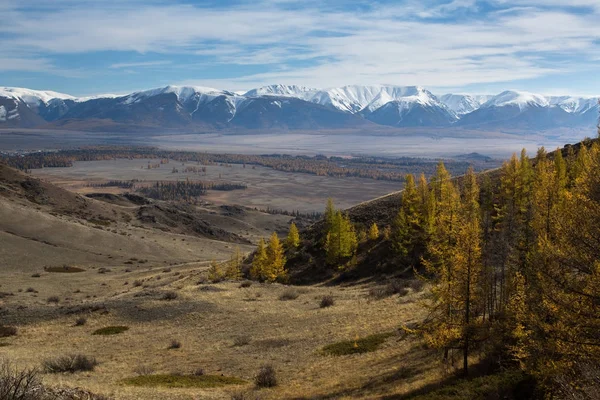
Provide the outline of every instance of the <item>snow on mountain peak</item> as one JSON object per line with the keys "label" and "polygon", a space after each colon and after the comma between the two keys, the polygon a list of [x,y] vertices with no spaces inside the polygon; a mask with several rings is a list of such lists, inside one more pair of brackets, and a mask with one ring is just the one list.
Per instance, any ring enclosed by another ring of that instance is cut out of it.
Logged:
{"label": "snow on mountain peak", "polygon": [[249,97],[266,96],[280,96],[301,97],[305,97],[306,94],[317,91],[317,89],[305,87],[306,86],[290,85],[286,85],[277,84],[273,85],[265,86],[247,91],[242,95]]}
{"label": "snow on mountain peak", "polygon": [[550,105],[548,99],[541,95],[535,94],[529,92],[509,90],[510,91],[505,91],[493,97],[481,106],[482,108],[512,106],[518,106],[521,111],[531,106],[546,107]]}
{"label": "snow on mountain peak", "polygon": [[30,107],[38,107],[41,103],[48,104],[52,99],[71,100],[75,100],[75,97],[65,94],[52,91],[44,91],[13,87],[0,87],[0,96],[16,99],[20,99],[26,103]]}
{"label": "snow on mountain peak", "polygon": [[594,108],[598,107],[598,97],[582,97],[560,96],[552,96],[548,98],[551,105],[555,105],[561,108],[565,111],[571,113],[584,113]]}
{"label": "snow on mountain peak", "polygon": [[452,111],[459,116],[467,114],[478,109],[481,105],[489,100],[493,96],[480,95],[452,94],[446,94],[439,97],[440,101],[446,105]]}

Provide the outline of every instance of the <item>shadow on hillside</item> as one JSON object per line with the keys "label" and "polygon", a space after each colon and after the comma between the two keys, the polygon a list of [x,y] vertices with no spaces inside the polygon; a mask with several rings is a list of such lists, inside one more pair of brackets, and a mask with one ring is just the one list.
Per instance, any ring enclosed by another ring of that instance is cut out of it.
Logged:
{"label": "shadow on hillside", "polygon": [[[354,382],[345,382],[339,386],[339,389],[328,393],[306,397],[297,397],[293,400],[325,400],[349,397],[350,398],[368,395],[373,396],[380,396],[391,399],[395,397],[385,397],[383,393],[388,393],[400,385],[407,384],[413,385],[422,379],[422,375],[432,368],[433,359],[435,351],[424,349],[418,346],[415,346],[406,353],[398,355],[377,361],[367,367],[366,369],[376,371],[389,371],[387,372],[373,376],[365,382],[358,385]],[[431,390],[437,388],[441,384],[437,384],[430,387],[425,387],[424,390]]]}

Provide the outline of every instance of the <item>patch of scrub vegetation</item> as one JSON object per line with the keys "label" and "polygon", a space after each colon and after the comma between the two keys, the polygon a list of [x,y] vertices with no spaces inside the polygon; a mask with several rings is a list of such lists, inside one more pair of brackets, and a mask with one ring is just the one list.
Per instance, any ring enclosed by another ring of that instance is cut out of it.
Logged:
{"label": "patch of scrub vegetation", "polygon": [[125,379],[121,383],[134,386],[157,387],[180,388],[207,388],[218,387],[228,385],[246,384],[246,381],[235,377],[230,377],[218,375],[187,375],[165,374],[158,374],[156,375],[142,375]]}
{"label": "patch of scrub vegetation", "polygon": [[91,218],[86,220],[88,221],[88,222],[95,225],[106,226],[110,226],[111,222],[112,221],[105,219]]}
{"label": "patch of scrub vegetation", "polygon": [[385,333],[374,334],[363,338],[358,338],[354,340],[342,341],[325,346],[322,350],[323,354],[338,356],[365,353],[377,350],[388,338],[393,336],[394,332],[387,332]]}
{"label": "patch of scrub vegetation", "polygon": [[130,328],[126,326],[107,326],[109,327],[105,327],[98,329],[91,334],[94,335],[113,335],[122,333],[128,330]]}
{"label": "patch of scrub vegetation", "polygon": [[17,328],[12,326],[0,326],[0,338],[8,337],[17,335]]}
{"label": "patch of scrub vegetation", "polygon": [[47,373],[65,373],[63,372],[73,373],[81,371],[93,371],[98,364],[95,358],[79,354],[75,354],[62,356],[52,359],[45,359],[42,364],[43,370]]}
{"label": "patch of scrub vegetation", "polygon": [[508,370],[501,373],[470,379],[456,380],[458,381],[427,393],[413,395],[406,398],[413,400],[476,400],[499,399],[506,399],[511,400],[536,398],[536,384],[533,378],[519,371]]}
{"label": "patch of scrub vegetation", "polygon": [[64,265],[62,266],[58,266],[46,267],[43,269],[47,272],[64,273],[74,273],[83,272],[86,270],[85,269],[78,267]]}

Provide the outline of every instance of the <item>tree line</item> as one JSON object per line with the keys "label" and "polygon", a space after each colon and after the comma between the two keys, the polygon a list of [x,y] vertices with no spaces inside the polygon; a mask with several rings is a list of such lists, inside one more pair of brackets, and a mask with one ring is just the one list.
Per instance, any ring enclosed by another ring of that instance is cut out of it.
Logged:
{"label": "tree line", "polygon": [[[417,169],[431,175],[435,169],[435,161],[426,159],[402,157],[397,159],[369,157],[356,157],[348,158],[317,156],[311,157],[274,154],[269,155],[215,154],[195,152],[171,151],[148,147],[98,147],[48,152],[40,152],[9,156],[3,156],[4,161],[13,167],[23,170],[56,167],[71,167],[74,161],[90,161],[120,159],[160,159],[159,163],[146,165],[146,169],[157,168],[167,163],[169,159],[181,162],[193,162],[200,166],[220,165],[229,166],[236,164],[266,167],[281,171],[305,173],[314,175],[336,177],[340,178],[353,177],[403,182],[406,174]],[[469,164],[464,161],[450,161],[446,162],[452,172],[463,171]],[[206,172],[205,166],[194,169],[188,167],[182,170],[197,173]]]}
{"label": "tree line", "polygon": [[457,349],[461,353],[463,373],[467,376],[473,350],[495,357],[495,361],[506,366],[517,366],[537,377],[549,394],[562,398],[567,391],[582,392],[590,389],[590,373],[597,373],[600,354],[600,144],[588,141],[581,146],[577,155],[570,146],[564,156],[559,149],[549,156],[542,147],[531,161],[524,150],[518,158],[515,154],[499,171],[499,182],[494,183],[488,173],[478,178],[471,168],[461,179],[453,179],[441,161],[429,182],[422,175],[416,183],[413,176],[407,176],[401,206],[392,231],[392,241],[397,255],[403,264],[412,265],[422,278],[431,283],[432,291],[428,302],[429,316],[419,328],[410,331],[421,334],[429,344],[443,350],[444,360],[449,360]]}
{"label": "tree line", "polygon": [[247,186],[242,184],[223,182],[191,181],[187,180],[185,181],[159,181],[152,185],[148,186],[142,186],[136,187],[136,191],[150,198],[161,200],[170,200],[177,201],[181,200],[190,202],[199,196],[205,195],[208,190],[228,191],[237,190],[245,190]]}

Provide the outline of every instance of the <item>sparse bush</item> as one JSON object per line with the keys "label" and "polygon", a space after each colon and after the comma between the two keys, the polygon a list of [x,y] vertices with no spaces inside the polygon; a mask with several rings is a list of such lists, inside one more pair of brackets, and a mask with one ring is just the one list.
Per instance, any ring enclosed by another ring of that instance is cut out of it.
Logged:
{"label": "sparse bush", "polygon": [[155,371],[153,367],[146,365],[140,365],[135,368],[134,369],[134,373],[140,376],[150,375],[154,373],[154,371]]}
{"label": "sparse bush", "polygon": [[161,271],[164,273],[168,273],[172,271],[172,269],[170,268],[166,268]]}
{"label": "sparse bush", "polygon": [[26,292],[29,293],[35,293],[37,292],[34,288],[30,287],[26,289]]}
{"label": "sparse bush", "polygon": [[231,400],[260,400],[260,398],[257,394],[249,392],[236,392],[238,393],[233,393],[231,396]]}
{"label": "sparse bush", "polygon": [[47,302],[50,303],[55,303],[55,304],[59,303],[60,300],[58,296],[51,296],[47,298]]}
{"label": "sparse bush", "polygon": [[202,368],[198,368],[194,370],[193,373],[194,376],[201,376],[205,375],[204,369]]}
{"label": "sparse bush", "polygon": [[123,333],[129,329],[127,326],[108,326],[110,327],[106,327],[98,329],[91,334],[93,335],[111,335]]}
{"label": "sparse bush", "polygon": [[176,292],[172,291],[167,291],[169,292],[165,292],[162,297],[162,300],[168,300],[168,301],[177,299],[178,295]]}
{"label": "sparse bush", "polygon": [[320,303],[320,308],[325,308],[330,307],[334,305],[334,300],[333,296],[329,295],[323,296]]}
{"label": "sparse bush", "polygon": [[12,326],[0,326],[0,338],[8,337],[17,335],[17,328]]}
{"label": "sparse bush", "polygon": [[200,291],[213,292],[221,292],[225,290],[215,286],[207,285],[206,285],[199,288]]}
{"label": "sparse bush", "polygon": [[36,278],[42,277],[41,276],[41,274],[37,273],[35,273],[30,276]]}
{"label": "sparse bush", "polygon": [[0,360],[0,399],[7,400],[34,400],[38,399],[38,395],[41,384],[38,375],[38,371],[35,369],[25,369],[21,370],[16,368],[9,362],[5,360]]}
{"label": "sparse bush", "polygon": [[280,300],[284,301],[297,299],[299,296],[299,291],[294,288],[288,288],[284,290],[284,292],[280,295],[279,300]]}
{"label": "sparse bush", "polygon": [[274,368],[270,365],[263,365],[260,369],[254,380],[257,387],[262,388],[268,388],[277,386],[277,382],[276,375]]}
{"label": "sparse bush", "polygon": [[78,317],[75,322],[75,326],[82,326],[86,324],[87,323],[87,319],[84,317]]}
{"label": "sparse bush", "polygon": [[408,282],[406,281],[395,280],[384,286],[379,286],[372,288],[369,292],[369,296],[377,299],[381,299],[392,296],[398,294],[401,298],[409,293],[407,288]]}
{"label": "sparse bush", "polygon": [[134,287],[138,287],[142,286],[143,282],[140,280],[135,280],[132,285]]}
{"label": "sparse bush", "polygon": [[417,292],[421,292],[424,288],[425,284],[422,280],[418,279],[416,279],[411,281],[410,286],[413,291],[419,293]]}
{"label": "sparse bush", "polygon": [[240,285],[239,287],[242,288],[247,288],[251,286],[252,285],[252,281],[248,281],[250,280],[246,281],[243,281]]}
{"label": "sparse bush", "polygon": [[98,271],[99,274],[103,274],[111,272],[112,271],[108,268],[101,267],[103,268],[99,268]]}
{"label": "sparse bush", "polygon": [[233,342],[236,347],[244,346],[249,344],[251,340],[251,337],[247,335],[241,335],[234,338]]}
{"label": "sparse bush", "polygon": [[173,339],[168,347],[168,349],[177,349],[181,348],[181,342],[180,342],[177,340]]}
{"label": "sparse bush", "polygon": [[57,357],[58,358],[44,360],[42,364],[43,370],[47,373],[62,373],[64,372],[73,373],[81,371],[93,371],[98,364],[95,358],[79,354],[74,355],[69,355]]}

